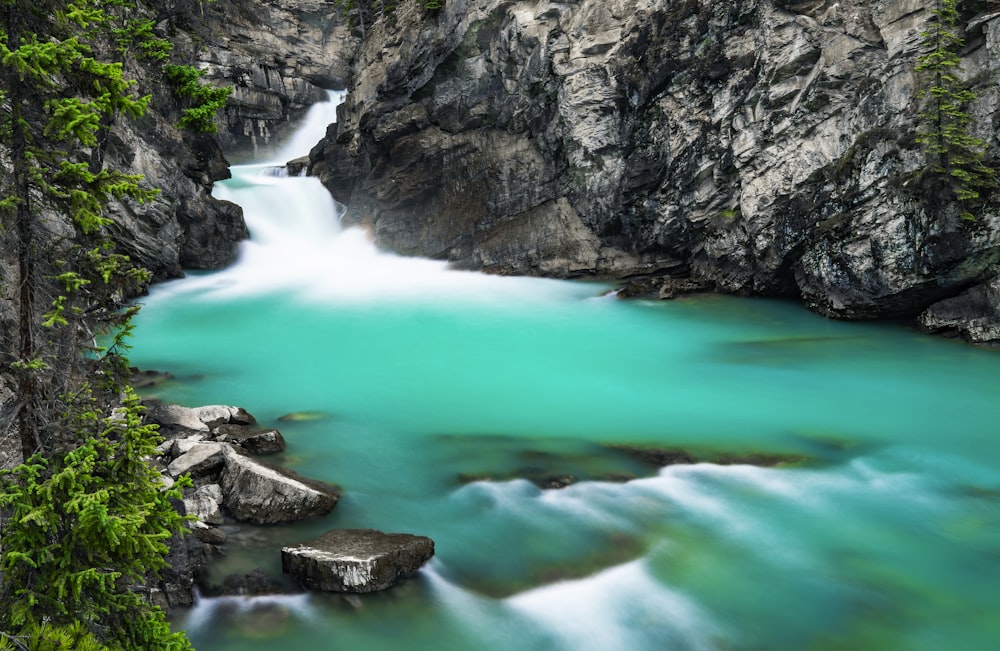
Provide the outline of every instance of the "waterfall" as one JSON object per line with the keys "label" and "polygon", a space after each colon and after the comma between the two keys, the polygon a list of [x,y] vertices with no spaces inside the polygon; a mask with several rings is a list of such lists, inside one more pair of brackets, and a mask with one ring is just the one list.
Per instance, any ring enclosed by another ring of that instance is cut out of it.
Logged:
{"label": "waterfall", "polygon": [[405,257],[378,250],[362,228],[341,229],[340,220],[343,209],[315,177],[293,177],[276,172],[276,166],[305,154],[325,133],[329,121],[336,118],[335,106],[343,97],[343,93],[331,92],[329,101],[313,106],[301,127],[270,161],[232,167],[232,178],[216,184],[213,196],[242,205],[251,240],[242,244],[237,262],[229,268],[209,276],[194,276],[156,288],[150,302],[182,292],[193,292],[216,298],[288,292],[306,300],[330,303],[388,301],[467,301],[518,304],[560,297],[588,297],[600,293],[604,288],[543,279],[494,277],[472,272],[452,270],[445,261]]}

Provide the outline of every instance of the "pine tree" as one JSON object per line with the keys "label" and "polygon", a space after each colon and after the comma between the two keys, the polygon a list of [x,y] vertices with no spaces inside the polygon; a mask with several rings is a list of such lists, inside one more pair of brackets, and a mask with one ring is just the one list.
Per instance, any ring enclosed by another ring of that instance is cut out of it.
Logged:
{"label": "pine tree", "polygon": [[5,90],[0,116],[0,133],[6,146],[4,166],[12,172],[3,178],[0,208],[4,235],[16,257],[15,302],[17,306],[16,334],[8,347],[15,355],[7,364],[16,377],[20,402],[17,420],[23,458],[62,445],[60,423],[66,401],[90,365],[79,351],[91,347],[98,332],[119,326],[128,315],[119,313],[125,293],[145,281],[145,274],[114,253],[102,230],[110,223],[102,209],[112,199],[150,200],[156,191],[141,187],[139,177],[104,167],[98,145],[117,116],[139,116],[145,111],[149,98],[135,95],[132,84],[123,77],[121,63],[100,61],[94,51],[107,20],[100,3],[92,0],[72,4],[58,0],[0,0],[0,84]]}
{"label": "pine tree", "polygon": [[138,398],[127,391],[124,404],[105,417],[100,415],[100,401],[91,396],[92,410],[77,409],[72,420],[81,445],[45,458],[38,454],[12,472],[0,473],[0,508],[10,515],[0,531],[2,537],[0,630],[31,631],[46,623],[64,627],[83,625],[111,648],[124,650],[167,651],[191,649],[184,633],[172,633],[162,611],[150,605],[132,589],[165,566],[166,542],[185,521],[170,502],[180,498],[183,481],[166,491],[156,470],[148,462],[158,440],[152,425],[143,425]]}
{"label": "pine tree", "polygon": [[[141,43],[140,55],[164,65],[169,58],[170,44],[151,35],[149,20],[138,20],[140,7],[130,0],[0,0],[0,191],[0,250],[14,259],[3,281],[4,295],[14,307],[15,327],[4,329],[0,372],[16,377],[18,396],[16,426],[25,463],[0,478],[0,648],[149,650],[190,649],[186,636],[170,632],[162,611],[143,600],[133,589],[165,566],[166,540],[183,529],[184,520],[171,505],[183,484],[167,491],[147,461],[159,439],[154,429],[141,423],[141,407],[126,385],[125,343],[135,309],[125,302],[149,277],[116,252],[108,232],[107,205],[113,201],[149,201],[155,194],[139,177],[105,165],[102,146],[117,120],[142,116],[149,101],[123,73],[123,42]],[[200,128],[212,118],[202,110],[190,126]]]}
{"label": "pine tree", "polygon": [[925,100],[923,110],[919,113],[920,125],[917,142],[924,146],[930,170],[945,177],[952,192],[962,206],[961,217],[970,221],[975,218],[971,210],[981,198],[981,191],[997,187],[996,171],[986,164],[986,150],[984,142],[970,133],[972,118],[967,111],[968,104],[976,97],[959,75],[960,59],[958,53],[965,41],[957,34],[958,17],[957,0],[937,0],[929,28],[922,33],[922,42],[925,51],[918,58],[915,70],[922,79],[922,88],[917,96]]}

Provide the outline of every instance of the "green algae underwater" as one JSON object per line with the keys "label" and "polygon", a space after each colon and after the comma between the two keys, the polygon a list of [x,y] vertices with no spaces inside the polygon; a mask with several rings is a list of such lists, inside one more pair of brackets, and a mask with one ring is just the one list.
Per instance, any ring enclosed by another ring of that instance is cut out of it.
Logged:
{"label": "green algae underwater", "polygon": [[[305,475],[340,485],[345,497],[330,516],[293,526],[232,529],[229,553],[212,566],[213,579],[258,567],[280,578],[280,549],[334,527],[366,527],[431,536],[437,555],[418,575],[383,593],[349,596],[319,594],[205,598],[177,619],[200,651],[381,649],[598,650],[993,650],[1000,640],[1000,354],[886,325],[832,322],[785,302],[704,295],[668,302],[618,300],[599,284],[461,273],[434,261],[403,258],[376,251],[361,231],[339,229],[336,205],[314,179],[281,177],[264,165],[240,167],[216,193],[243,206],[253,236],[233,268],[159,285],[138,315],[132,362],[176,377],[152,390],[162,399],[189,405],[240,404],[285,435],[289,450],[276,460]],[[683,450],[701,461],[656,468],[633,449]],[[741,461],[787,460],[764,467]]]}

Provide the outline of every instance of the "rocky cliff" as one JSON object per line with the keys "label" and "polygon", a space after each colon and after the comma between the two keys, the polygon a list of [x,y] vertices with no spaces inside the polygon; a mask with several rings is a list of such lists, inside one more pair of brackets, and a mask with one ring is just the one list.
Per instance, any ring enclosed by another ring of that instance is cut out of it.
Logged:
{"label": "rocky cliff", "polygon": [[177,0],[161,6],[136,8],[136,17],[156,20],[155,35],[168,38],[174,45],[173,62],[193,65],[204,72],[203,82],[234,87],[230,101],[218,120],[219,134],[200,134],[175,128],[183,104],[148,62],[140,59],[127,61],[127,75],[138,82],[138,92],[153,94],[149,112],[139,122],[118,121],[102,147],[106,163],[144,177],[146,186],[158,188],[161,194],[149,205],[116,205],[113,210],[115,237],[123,251],[161,280],[181,275],[184,268],[209,269],[224,267],[235,259],[237,244],[248,235],[239,207],[211,198],[213,182],[228,177],[229,159],[242,160],[281,138],[309,104],[327,99],[324,89],[344,87],[348,70],[343,52],[350,50],[352,39],[333,4],[320,0],[259,0],[254,2]]}
{"label": "rocky cliff", "polygon": [[[799,297],[815,311],[841,318],[917,317],[924,327],[996,343],[1000,322],[997,301],[1000,219],[997,201],[980,206],[974,223],[960,220],[957,208],[919,174],[926,160],[915,138],[919,102],[914,68],[930,4],[921,0],[739,0],[723,3],[706,0],[450,0],[436,13],[407,1],[370,29],[354,60],[350,92],[338,123],[311,154],[312,170],[350,210],[347,219],[368,226],[379,244],[404,253],[447,259],[459,266],[501,273],[644,278],[648,287],[669,289],[677,277],[730,293]],[[975,131],[996,153],[1000,105],[1000,4],[968,1],[961,20],[963,72],[976,88]]]}
{"label": "rocky cliff", "polygon": [[335,3],[325,0],[217,0],[203,6],[202,20],[193,23],[189,38],[203,43],[196,53],[196,66],[206,72],[205,79],[221,85],[232,85],[233,93],[219,120],[219,141],[233,163],[257,157],[287,136],[310,105],[327,99],[326,90],[345,89],[350,72],[348,54],[356,45],[356,40],[342,19]]}

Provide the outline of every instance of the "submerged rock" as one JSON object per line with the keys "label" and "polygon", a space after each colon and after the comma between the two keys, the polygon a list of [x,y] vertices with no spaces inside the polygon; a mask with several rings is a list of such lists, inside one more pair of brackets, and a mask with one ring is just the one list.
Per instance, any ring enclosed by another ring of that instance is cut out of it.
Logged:
{"label": "submerged rock", "polygon": [[330,592],[372,592],[389,588],[401,579],[416,573],[434,555],[434,543],[430,538],[408,534],[392,534],[369,529],[335,529],[310,542],[282,548],[282,569],[305,588]]}
{"label": "submerged rock", "polygon": [[652,467],[658,468],[681,464],[708,463],[720,465],[752,465],[762,467],[777,467],[802,464],[810,460],[809,456],[801,454],[751,451],[747,452],[731,452],[707,450],[690,450],[668,447],[648,447],[618,444],[607,446],[622,452]]}
{"label": "submerged rock", "polygon": [[203,594],[207,596],[257,596],[283,594],[292,593],[289,586],[272,578],[261,568],[256,568],[245,574],[231,574],[225,577],[220,585],[211,584],[204,586]]}

